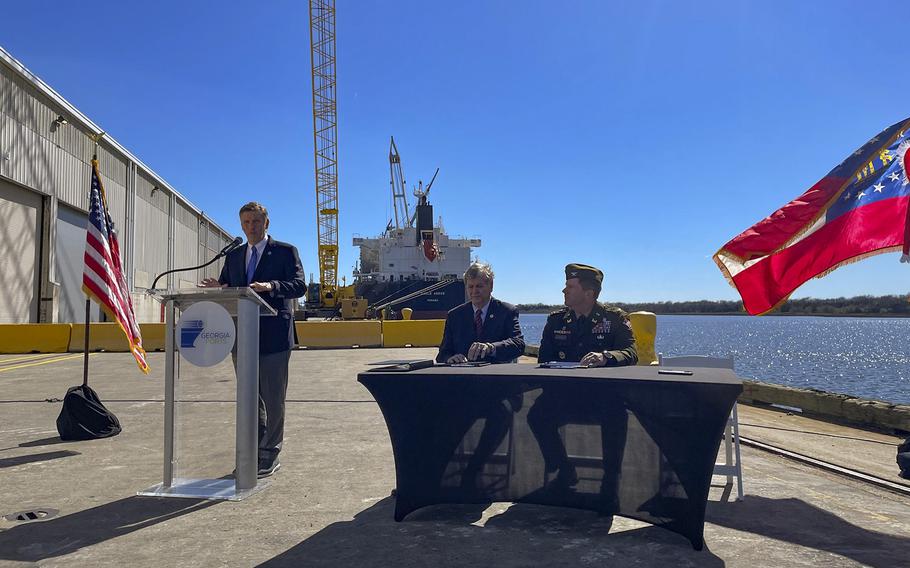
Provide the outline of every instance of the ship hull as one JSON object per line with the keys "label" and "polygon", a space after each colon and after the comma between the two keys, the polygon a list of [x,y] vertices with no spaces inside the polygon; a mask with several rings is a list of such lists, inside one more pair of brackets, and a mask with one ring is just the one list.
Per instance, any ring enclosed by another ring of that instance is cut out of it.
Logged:
{"label": "ship hull", "polygon": [[[412,319],[444,319],[448,311],[464,303],[466,299],[464,284],[462,280],[452,280],[446,285],[440,288],[391,306],[395,314],[400,314],[402,309],[407,307],[412,309]],[[438,283],[438,281],[408,280],[389,282],[371,281],[355,283],[355,292],[358,297],[366,298],[370,306],[391,302]]]}

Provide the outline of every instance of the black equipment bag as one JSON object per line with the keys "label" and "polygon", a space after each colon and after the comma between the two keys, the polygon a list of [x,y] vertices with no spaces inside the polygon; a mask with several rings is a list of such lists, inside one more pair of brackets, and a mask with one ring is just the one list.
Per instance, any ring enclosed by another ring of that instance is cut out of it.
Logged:
{"label": "black equipment bag", "polygon": [[103,438],[114,436],[121,432],[121,426],[117,417],[105,407],[95,391],[87,385],[80,385],[69,388],[64,398],[62,408],[56,422],[58,432],[62,440],[85,440]]}
{"label": "black equipment bag", "polygon": [[897,463],[901,471],[899,474],[902,478],[910,479],[910,437],[898,446]]}

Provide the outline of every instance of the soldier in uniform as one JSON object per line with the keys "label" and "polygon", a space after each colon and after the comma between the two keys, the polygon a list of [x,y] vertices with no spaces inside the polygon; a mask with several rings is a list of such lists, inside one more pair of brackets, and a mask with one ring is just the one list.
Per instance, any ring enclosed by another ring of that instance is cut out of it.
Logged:
{"label": "soldier in uniform", "polygon": [[[603,273],[595,267],[575,263],[565,266],[566,284],[563,291],[566,307],[550,314],[543,332],[538,358],[539,363],[554,361],[578,362],[589,367],[635,365],[638,360],[631,324],[626,313],[619,309],[601,304],[597,301],[603,280]],[[550,484],[553,489],[570,490],[578,481],[576,470],[570,462],[557,428],[568,423],[600,423],[603,448],[603,477],[601,492],[605,497],[604,512],[611,514],[618,508],[617,495],[620,468],[626,433],[626,412],[622,400],[611,400],[605,404],[602,397],[579,395],[576,400],[567,401],[545,388],[528,413],[528,422],[538,442],[543,455],[547,474],[557,474]]]}
{"label": "soldier in uniform", "polygon": [[591,367],[635,365],[638,360],[631,325],[627,315],[621,309],[604,305],[597,302],[604,274],[598,269],[587,265],[573,263],[566,266],[566,284],[563,291],[566,307],[550,314],[544,329],[539,350],[538,362],[563,361],[579,362]]}

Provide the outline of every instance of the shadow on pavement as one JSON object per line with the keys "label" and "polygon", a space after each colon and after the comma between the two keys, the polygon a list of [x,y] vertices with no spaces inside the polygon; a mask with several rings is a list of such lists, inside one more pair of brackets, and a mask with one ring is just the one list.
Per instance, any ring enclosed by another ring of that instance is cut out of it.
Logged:
{"label": "shadow on pavement", "polygon": [[795,498],[774,499],[758,496],[746,495],[743,501],[728,503],[709,502],[706,514],[706,522],[771,538],[822,551],[826,551],[852,559],[865,566],[876,568],[891,568],[910,558],[910,539],[869,530],[851,523],[832,513]]}
{"label": "shadow on pavement", "polygon": [[218,502],[208,500],[152,498],[132,496],[114,502],[49,520],[19,525],[0,533],[0,560],[35,562],[72,553],[81,549],[211,506]]}
{"label": "shadow on pavement", "polygon": [[334,523],[260,566],[270,568],[289,566],[461,566],[475,568],[479,566],[527,566],[642,565],[642,558],[653,559],[653,566],[696,565],[712,568],[724,566],[724,562],[708,550],[694,551],[687,539],[669,531],[649,526],[609,534],[610,520],[593,512],[562,508],[518,504],[487,520],[483,527],[471,524],[469,520],[481,517],[482,505],[438,505],[417,510],[400,523],[393,521],[394,498],[389,497],[357,514],[352,521]]}
{"label": "shadow on pavement", "polygon": [[18,444],[18,447],[34,447],[41,446],[58,444],[63,443],[71,443],[68,441],[64,441],[58,436],[54,436],[52,437],[44,438]]}
{"label": "shadow on pavement", "polygon": [[63,440],[58,436],[53,436],[55,437],[44,438],[22,443],[15,446],[4,448],[0,448],[0,451],[6,451],[18,448],[31,447],[35,447],[59,444],[62,443],[71,443]]}
{"label": "shadow on pavement", "polygon": [[80,452],[65,450],[57,451],[40,453],[0,459],[0,469],[17,466],[29,463],[53,460],[72,456],[81,455]]}

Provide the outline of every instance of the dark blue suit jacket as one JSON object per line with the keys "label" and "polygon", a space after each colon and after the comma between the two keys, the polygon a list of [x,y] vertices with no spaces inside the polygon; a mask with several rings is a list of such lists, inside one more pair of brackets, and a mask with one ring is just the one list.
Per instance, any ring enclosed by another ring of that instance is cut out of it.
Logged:
{"label": "dark blue suit jacket", "polygon": [[[252,281],[263,282],[270,281],[274,290],[259,294],[277,312],[276,316],[260,317],[260,353],[273,353],[290,350],[296,343],[296,333],[292,308],[292,299],[304,296],[306,292],[305,274],[296,248],[292,245],[269,238],[260,259]],[[242,287],[248,285],[246,274],[246,252],[248,245],[246,244],[230,252],[227,256],[219,279],[220,283],[233,287]]]}
{"label": "dark blue suit jacket", "polygon": [[475,342],[492,343],[495,347],[495,356],[487,356],[486,360],[496,362],[508,362],[523,354],[525,345],[519,322],[519,315],[516,307],[492,297],[484,322],[482,334],[479,338],[475,333],[474,320],[475,308],[468,302],[449,311],[446,319],[443,338],[436,361],[444,363],[451,356],[459,353],[467,356],[470,345]]}

